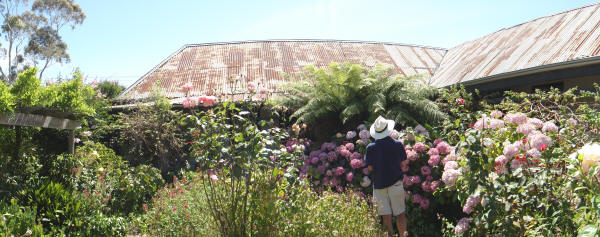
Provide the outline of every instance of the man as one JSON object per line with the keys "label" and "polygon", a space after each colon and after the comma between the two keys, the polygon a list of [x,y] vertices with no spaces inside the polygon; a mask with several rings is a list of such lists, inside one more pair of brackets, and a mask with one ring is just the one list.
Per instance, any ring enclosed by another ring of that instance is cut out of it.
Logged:
{"label": "man", "polygon": [[393,120],[387,120],[380,115],[371,126],[370,131],[371,136],[376,140],[367,146],[366,161],[369,170],[373,175],[373,198],[378,210],[378,215],[382,216],[384,226],[387,230],[389,235],[393,235],[392,215],[396,217],[396,224],[401,237],[406,235],[405,196],[402,181],[403,173],[402,175],[401,165],[407,158],[404,146],[401,142],[393,139],[389,136],[390,132],[394,129],[395,123]]}

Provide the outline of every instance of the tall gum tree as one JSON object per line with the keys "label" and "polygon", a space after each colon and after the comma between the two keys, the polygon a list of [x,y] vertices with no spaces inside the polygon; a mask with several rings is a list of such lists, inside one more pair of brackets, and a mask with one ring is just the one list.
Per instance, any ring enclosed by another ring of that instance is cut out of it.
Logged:
{"label": "tall gum tree", "polygon": [[31,3],[27,0],[0,0],[0,17],[2,21],[2,34],[4,41],[0,46],[4,63],[0,67],[0,76],[2,80],[11,83],[16,79],[17,74],[25,68],[31,66],[36,66],[40,68],[39,73],[39,78],[41,79],[45,70],[54,63],[60,63],[69,62],[70,58],[67,52],[67,45],[60,36],[60,32],[66,25],[73,29],[78,25],[82,24],[86,16],[80,6],[72,0],[36,0]]}

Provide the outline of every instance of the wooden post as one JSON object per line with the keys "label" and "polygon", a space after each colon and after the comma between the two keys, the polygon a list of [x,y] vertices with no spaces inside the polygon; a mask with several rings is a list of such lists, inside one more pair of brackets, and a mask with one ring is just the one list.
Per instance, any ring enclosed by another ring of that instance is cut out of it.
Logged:
{"label": "wooden post", "polygon": [[74,154],[74,143],[75,135],[75,131],[74,129],[69,131],[68,146],[68,151],[70,154]]}

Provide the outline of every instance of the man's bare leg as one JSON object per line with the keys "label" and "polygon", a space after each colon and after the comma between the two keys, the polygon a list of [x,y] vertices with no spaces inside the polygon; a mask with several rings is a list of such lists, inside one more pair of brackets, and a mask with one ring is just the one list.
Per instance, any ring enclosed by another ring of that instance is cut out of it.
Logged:
{"label": "man's bare leg", "polygon": [[388,235],[393,235],[394,231],[393,233],[392,216],[393,215],[382,215],[383,223],[383,225],[388,232]]}
{"label": "man's bare leg", "polygon": [[405,213],[399,214],[401,215],[396,216],[396,224],[399,231],[399,236],[404,237],[406,233],[407,225]]}

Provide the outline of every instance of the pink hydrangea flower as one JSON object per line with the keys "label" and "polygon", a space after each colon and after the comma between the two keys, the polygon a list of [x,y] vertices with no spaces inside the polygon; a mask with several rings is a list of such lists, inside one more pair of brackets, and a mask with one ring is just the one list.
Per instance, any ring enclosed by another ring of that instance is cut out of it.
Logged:
{"label": "pink hydrangea flower", "polygon": [[326,176],[332,176],[333,174],[334,173],[330,170],[327,170],[326,172]]}
{"label": "pink hydrangea flower", "polygon": [[431,187],[432,192],[436,190],[439,186],[440,185],[440,181],[438,180],[434,180],[436,181],[432,181],[431,184],[430,189]]}
{"label": "pink hydrangea flower", "polygon": [[436,146],[441,142],[442,142],[444,141],[440,138],[436,138],[433,143],[434,146]]}
{"label": "pink hydrangea flower", "polygon": [[503,149],[504,156],[507,156],[505,157],[510,158],[517,154],[519,151],[519,146],[518,146],[514,144],[508,144],[510,145],[506,145]]}
{"label": "pink hydrangea flower", "polygon": [[425,198],[423,198],[419,204],[421,209],[425,209],[424,210],[428,208],[430,204],[430,200],[429,200]]}
{"label": "pink hydrangea flower", "polygon": [[541,158],[542,156],[541,152],[537,149],[533,148],[531,149],[526,152],[527,154],[528,155],[532,157],[538,159],[536,158]]}
{"label": "pink hydrangea flower", "polygon": [[525,114],[521,113],[508,113],[510,114],[506,114],[504,117],[505,122],[515,124],[521,124],[526,123],[528,118],[527,117]]}
{"label": "pink hydrangea flower", "polygon": [[459,166],[457,162],[455,161],[451,161],[447,162],[444,166],[444,171],[451,170],[449,169],[454,169],[454,170],[458,169]]}
{"label": "pink hydrangea flower", "polygon": [[438,155],[440,154],[440,151],[436,148],[430,148],[428,152],[427,153],[429,156]]}
{"label": "pink hydrangea flower", "polygon": [[348,131],[346,135],[346,139],[347,139],[349,140],[354,138],[355,136],[356,138],[357,133],[354,131]]}
{"label": "pink hydrangea flower", "polygon": [[345,146],[347,150],[352,151],[353,151],[355,147],[353,143],[347,143]]}
{"label": "pink hydrangea flower", "polygon": [[436,148],[439,152],[439,154],[449,154],[451,151],[451,146],[447,143],[443,141],[436,145]]}
{"label": "pink hydrangea flower", "polygon": [[431,170],[429,166],[422,166],[421,169],[421,174],[425,176],[427,176],[431,174]]}
{"label": "pink hydrangea flower", "polygon": [[519,167],[523,164],[519,161],[520,160],[514,159],[512,160],[510,165],[511,169],[514,169]]}
{"label": "pink hydrangea flower", "polygon": [[359,137],[362,139],[368,139],[370,138],[370,134],[368,130],[361,130],[359,133]]}
{"label": "pink hydrangea flower", "polygon": [[425,192],[431,192],[430,188],[431,182],[429,181],[425,181],[421,183],[421,189]]}
{"label": "pink hydrangea flower", "polygon": [[542,132],[546,133],[547,132],[558,132],[558,128],[553,122],[547,121],[549,122],[544,123],[542,128]]}
{"label": "pink hydrangea flower", "polygon": [[455,161],[457,157],[455,154],[451,153],[452,154],[448,154],[442,161],[442,165],[445,166],[445,164],[449,161]]}
{"label": "pink hydrangea flower", "polygon": [[418,153],[414,151],[410,150],[412,151],[408,151],[406,152],[407,156],[407,159],[411,161],[416,161],[419,157]]}
{"label": "pink hydrangea flower", "polygon": [[319,163],[320,161],[321,160],[317,157],[313,157],[311,160],[311,164],[315,165]]}
{"label": "pink hydrangea flower", "polygon": [[541,144],[545,144],[546,146],[547,147],[551,145],[552,143],[552,139],[549,137],[543,134],[538,132],[539,133],[534,133],[529,135],[527,139],[528,139],[530,144],[532,148],[540,149],[541,148]]}
{"label": "pink hydrangea flower", "polygon": [[454,232],[455,230],[455,234],[460,235],[461,235],[467,230],[469,226],[469,222],[471,221],[471,218],[466,218],[466,217],[459,220],[459,221],[455,227]]}
{"label": "pink hydrangea flower", "polygon": [[345,149],[340,149],[339,154],[343,156],[343,157],[350,158],[350,157],[352,154],[353,153],[348,150],[344,148]]}
{"label": "pink hydrangea flower", "polygon": [[353,159],[362,159],[363,155],[362,154],[358,152],[354,152],[354,154],[353,152],[350,158]]}
{"label": "pink hydrangea flower", "polygon": [[436,166],[439,164],[440,160],[440,156],[438,155],[431,155],[429,159],[427,163],[429,164],[427,165],[433,166],[431,167]]}
{"label": "pink hydrangea flower", "polygon": [[417,194],[413,194],[412,198],[413,198],[412,202],[416,204],[419,204],[422,200],[422,199],[421,195]]}
{"label": "pink hydrangea flower", "polygon": [[527,121],[528,124],[532,124],[533,125],[537,128],[542,128],[543,124],[544,124],[542,120],[535,118],[529,118]]}
{"label": "pink hydrangea flower", "polygon": [[422,152],[426,150],[427,150],[427,146],[424,144],[420,142],[416,143],[415,143],[413,147],[413,150],[417,152]]}
{"label": "pink hydrangea flower", "polygon": [[456,183],[456,181],[461,174],[460,171],[452,169],[451,169],[444,171],[442,175],[442,181],[447,185],[445,186],[453,187]]}
{"label": "pink hydrangea flower", "polygon": [[340,176],[344,174],[345,173],[345,169],[341,166],[340,166],[336,168],[335,169],[335,176]]}
{"label": "pink hydrangea flower", "polygon": [[490,115],[493,118],[497,118],[495,119],[502,117],[503,115],[503,113],[502,112],[498,110],[495,110],[491,112]]}
{"label": "pink hydrangea flower", "polygon": [[334,151],[330,151],[332,152],[327,153],[327,157],[329,162],[332,162],[336,160],[338,156],[338,154]]}
{"label": "pink hydrangea flower", "polygon": [[346,181],[348,182],[352,182],[353,178],[354,178],[354,174],[351,172],[350,172],[346,174]]}
{"label": "pink hydrangea flower", "polygon": [[363,172],[364,175],[369,175],[370,173],[369,169],[367,168],[363,168],[362,172]]}
{"label": "pink hydrangea flower", "polygon": [[364,162],[362,160],[358,159],[353,159],[350,161],[350,165],[352,169],[359,169],[363,167],[364,166]]}
{"label": "pink hydrangea flower", "polygon": [[90,136],[91,136],[91,132],[89,131],[84,131],[82,134],[82,135],[87,137]]}
{"label": "pink hydrangea flower", "polygon": [[507,163],[508,162],[508,158],[507,160],[506,156],[502,155],[499,156],[495,158],[495,163],[498,165],[503,165]]}
{"label": "pink hydrangea flower", "polygon": [[522,124],[517,127],[516,132],[526,135],[527,135],[536,130],[536,127],[534,125],[527,123],[526,124]]}
{"label": "pink hydrangea flower", "polygon": [[413,184],[417,184],[421,182],[421,180],[419,176],[417,175],[409,177],[411,183]]}
{"label": "pink hydrangea flower", "polygon": [[503,120],[497,119],[491,119],[490,122],[489,127],[492,129],[501,128],[505,126],[505,124]]}
{"label": "pink hydrangea flower", "polygon": [[568,123],[573,126],[576,126],[578,124],[577,120],[573,119],[574,118],[570,118],[567,120],[567,124]]}
{"label": "pink hydrangea flower", "polygon": [[464,211],[467,215],[468,214],[472,213],[474,208],[480,201],[480,196],[478,195],[470,195],[467,200],[464,207],[463,208],[463,213]]}
{"label": "pink hydrangea flower", "polygon": [[405,187],[409,187],[413,184],[412,183],[409,176],[405,175],[403,175],[403,184]]}

